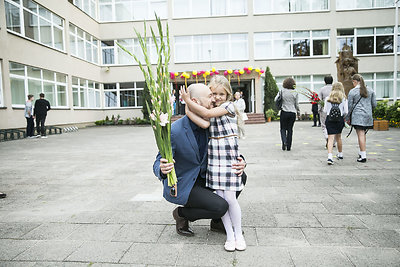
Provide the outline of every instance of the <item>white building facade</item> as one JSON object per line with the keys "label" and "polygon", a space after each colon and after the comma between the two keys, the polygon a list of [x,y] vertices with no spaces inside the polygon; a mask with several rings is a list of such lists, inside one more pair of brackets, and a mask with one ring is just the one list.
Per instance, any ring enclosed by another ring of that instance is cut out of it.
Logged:
{"label": "white building facade", "polygon": [[[188,0],[0,0],[0,129],[25,127],[26,123],[23,110],[27,95],[32,94],[37,98],[42,91],[53,106],[46,123],[50,125],[72,124],[92,122],[113,115],[119,115],[123,118],[142,117],[144,79],[135,61],[117,46],[118,42],[141,58],[141,51],[135,35],[134,28],[143,33],[143,20],[155,28],[154,13],[168,23],[170,31],[171,59],[169,70],[173,72],[187,72],[216,69],[222,72],[229,69],[237,70],[252,66],[253,72],[231,80],[233,89],[243,91],[247,105],[247,112],[263,113],[263,81],[253,69],[269,67],[279,86],[285,77],[293,76],[298,84],[316,91],[323,86],[323,77],[329,73],[336,79],[336,61],[338,53],[345,43],[350,45],[355,56],[359,58],[359,71],[365,78],[368,85],[375,90],[378,99],[395,98],[400,94],[394,90],[394,55],[400,48],[394,48],[395,16],[394,1],[378,0]],[[152,59],[155,63],[155,44],[150,40],[148,45]],[[302,98],[302,111],[311,112],[307,99]],[[170,84],[175,88],[184,83],[178,78]],[[204,82],[204,78],[200,75],[198,82]],[[196,82],[193,76],[189,82]]]}

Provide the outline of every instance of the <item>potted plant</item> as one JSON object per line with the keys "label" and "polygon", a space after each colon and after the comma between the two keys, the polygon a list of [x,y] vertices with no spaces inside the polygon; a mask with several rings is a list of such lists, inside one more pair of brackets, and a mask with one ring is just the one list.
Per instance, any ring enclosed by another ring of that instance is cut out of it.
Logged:
{"label": "potted plant", "polygon": [[271,122],[271,118],[275,115],[275,111],[271,108],[269,109],[265,112],[266,118],[267,116],[267,121],[270,122]]}
{"label": "potted plant", "polygon": [[379,131],[388,130],[389,125],[389,121],[387,119],[386,121],[388,108],[388,99],[381,101],[378,102],[376,107],[373,111],[373,119],[374,117],[373,128],[374,130]]}

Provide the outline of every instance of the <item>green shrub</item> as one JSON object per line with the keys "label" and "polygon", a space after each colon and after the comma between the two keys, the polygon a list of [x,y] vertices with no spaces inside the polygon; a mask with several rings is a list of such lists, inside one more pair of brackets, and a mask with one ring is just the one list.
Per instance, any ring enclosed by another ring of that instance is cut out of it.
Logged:
{"label": "green shrub", "polygon": [[97,120],[99,121],[95,121],[95,125],[104,125],[105,124],[105,120]]}
{"label": "green shrub", "polygon": [[277,111],[274,99],[277,94],[279,90],[279,89],[273,77],[269,67],[267,67],[265,73],[264,95],[264,113],[266,117],[266,114],[267,110],[272,109],[276,111]]}
{"label": "green shrub", "polygon": [[378,102],[376,107],[373,111],[373,118],[376,119],[386,119],[387,117],[388,102],[387,100],[383,100]]}

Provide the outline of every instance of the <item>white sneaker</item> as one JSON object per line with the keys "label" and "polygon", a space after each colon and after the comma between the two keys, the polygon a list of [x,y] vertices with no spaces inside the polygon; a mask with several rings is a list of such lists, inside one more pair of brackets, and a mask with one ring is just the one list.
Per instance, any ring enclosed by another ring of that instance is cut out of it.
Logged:
{"label": "white sneaker", "polygon": [[246,243],[244,239],[239,239],[241,240],[236,240],[236,250],[240,251],[244,251],[246,248]]}
{"label": "white sneaker", "polygon": [[236,248],[236,243],[233,239],[233,241],[226,241],[224,247],[225,250],[229,252],[234,252]]}
{"label": "white sneaker", "polygon": [[43,139],[49,138],[46,136],[41,136],[42,140]]}
{"label": "white sneaker", "polygon": [[36,136],[29,136],[26,138],[31,139],[36,138]]}
{"label": "white sneaker", "polygon": [[36,135],[36,138],[40,138],[42,136],[40,135]]}

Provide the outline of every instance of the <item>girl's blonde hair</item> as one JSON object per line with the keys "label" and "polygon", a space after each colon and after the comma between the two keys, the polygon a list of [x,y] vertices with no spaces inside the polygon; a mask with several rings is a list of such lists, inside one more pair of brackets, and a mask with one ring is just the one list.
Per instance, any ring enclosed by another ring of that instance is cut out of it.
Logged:
{"label": "girl's blonde hair", "polygon": [[335,82],[337,83],[333,83],[331,91],[327,101],[331,103],[340,104],[346,96],[345,95],[343,84],[340,82]]}
{"label": "girl's blonde hair", "polygon": [[220,75],[215,75],[210,81],[209,85],[210,89],[220,87],[218,86],[222,86],[226,92],[227,94],[227,101],[232,101],[233,99],[233,95],[231,86],[228,80],[224,76]]}

